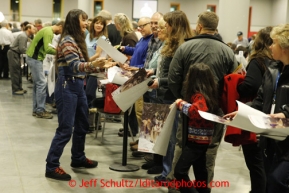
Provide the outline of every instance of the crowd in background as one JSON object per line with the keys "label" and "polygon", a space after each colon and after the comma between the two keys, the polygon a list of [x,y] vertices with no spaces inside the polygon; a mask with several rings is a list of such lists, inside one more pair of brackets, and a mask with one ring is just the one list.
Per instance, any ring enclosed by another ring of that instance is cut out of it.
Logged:
{"label": "crowd in background", "polygon": [[[176,188],[169,186],[169,192],[177,191],[184,192],[211,192],[210,183],[213,179],[217,152],[224,133],[224,125],[205,120],[199,115],[198,110],[209,112],[222,116],[227,113],[226,117],[234,118],[235,113],[222,108],[221,100],[224,84],[224,77],[228,75],[238,83],[229,83],[235,100],[244,100],[251,106],[276,118],[289,118],[288,86],[289,42],[289,28],[288,24],[262,29],[251,37],[251,41],[244,37],[242,31],[237,32],[237,38],[232,42],[224,43],[218,29],[219,18],[215,13],[206,11],[199,14],[198,18],[189,18],[197,21],[196,29],[191,29],[189,19],[183,11],[176,11],[165,13],[156,12],[150,17],[142,17],[137,21],[133,21],[124,13],[118,13],[112,16],[110,12],[105,10],[100,11],[96,17],[89,17],[83,10],[75,9],[68,12],[65,20],[56,20],[42,24],[41,19],[36,19],[33,23],[25,21],[18,27],[16,23],[11,24],[5,20],[1,23],[0,36],[0,79],[11,79],[12,95],[24,95],[28,91],[22,87],[23,63],[27,63],[30,69],[33,85],[33,97],[32,116],[45,119],[52,119],[55,112],[58,117],[58,126],[47,156],[45,176],[57,180],[70,180],[71,176],[61,168],[59,160],[65,147],[72,135],[72,161],[70,166],[76,168],[96,168],[99,162],[86,158],[84,150],[86,133],[95,131],[95,118],[89,115],[95,107],[96,92],[99,87],[99,80],[104,78],[104,69],[114,66],[135,72],[140,68],[145,68],[148,76],[153,76],[153,82],[148,86],[152,91],[146,93],[136,101],[129,116],[130,135],[137,136],[143,123],[142,114],[144,102],[168,104],[176,103],[178,109],[169,142],[166,156],[138,152],[138,141],[130,143],[133,157],[143,156],[147,162],[141,166],[150,174],[159,174],[153,179],[164,186],[172,180],[183,184]],[[289,192],[288,184],[289,160],[289,138],[279,141],[250,133],[255,140],[238,142],[242,147],[246,164],[250,173],[251,185],[251,193]],[[54,95],[49,96],[47,90],[47,80],[43,66],[43,60],[49,55],[55,55],[55,66],[57,79]],[[128,56],[129,60],[122,64],[113,61],[96,43],[100,38],[108,42],[119,51]],[[196,182],[204,182],[203,186],[191,186],[188,172],[192,165]],[[46,110],[46,102],[57,108],[54,113]],[[240,74],[232,75],[241,64],[245,70]],[[118,136],[123,137],[123,129],[119,129]]]}

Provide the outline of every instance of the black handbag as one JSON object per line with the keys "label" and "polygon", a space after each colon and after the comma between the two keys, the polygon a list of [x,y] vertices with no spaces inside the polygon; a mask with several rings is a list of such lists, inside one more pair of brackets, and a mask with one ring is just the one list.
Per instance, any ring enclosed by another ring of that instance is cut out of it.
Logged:
{"label": "black handbag", "polygon": [[92,107],[99,108],[99,109],[103,109],[104,107],[104,105],[105,97],[101,97],[97,98],[93,99],[94,100],[90,103],[92,103]]}

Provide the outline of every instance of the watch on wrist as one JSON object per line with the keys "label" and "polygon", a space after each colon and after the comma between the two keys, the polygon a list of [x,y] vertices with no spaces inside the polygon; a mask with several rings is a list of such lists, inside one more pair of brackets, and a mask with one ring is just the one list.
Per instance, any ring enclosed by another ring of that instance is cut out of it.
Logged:
{"label": "watch on wrist", "polygon": [[89,65],[90,65],[90,68],[94,68],[93,64],[92,63],[91,61]]}

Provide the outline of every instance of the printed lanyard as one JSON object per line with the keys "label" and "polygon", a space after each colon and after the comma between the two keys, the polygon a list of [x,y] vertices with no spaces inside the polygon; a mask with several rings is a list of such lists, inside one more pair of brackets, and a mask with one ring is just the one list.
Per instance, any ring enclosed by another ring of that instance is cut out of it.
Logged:
{"label": "printed lanyard", "polygon": [[280,72],[279,71],[276,79],[276,82],[275,86],[274,91],[273,104],[275,104],[276,97],[277,87],[280,76]]}

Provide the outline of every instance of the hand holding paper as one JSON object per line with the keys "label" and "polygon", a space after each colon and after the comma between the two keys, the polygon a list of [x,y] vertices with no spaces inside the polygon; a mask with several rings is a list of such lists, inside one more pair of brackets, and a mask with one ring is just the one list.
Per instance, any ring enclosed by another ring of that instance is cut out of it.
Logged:
{"label": "hand holding paper", "polygon": [[97,58],[97,59],[91,62],[91,64],[95,67],[104,68],[104,66],[106,63],[106,59],[104,58]]}
{"label": "hand holding paper", "polygon": [[284,129],[271,129],[267,127],[263,126],[265,125],[264,118],[268,118],[269,116],[262,112],[252,108],[249,106],[245,104],[238,101],[237,100],[238,106],[238,111],[232,113],[224,116],[225,117],[230,117],[234,116],[234,120],[228,120],[224,118],[210,113],[199,111],[199,114],[205,119],[215,122],[239,128],[248,131],[263,135],[267,137],[268,137],[279,140],[284,140],[289,134],[289,128]]}
{"label": "hand holding paper", "polygon": [[286,118],[284,114],[285,113],[278,113],[276,114],[270,114],[270,117],[275,118]]}
{"label": "hand holding paper", "polygon": [[233,120],[237,114],[237,111],[234,111],[234,112],[224,115],[223,118],[226,119]]}

